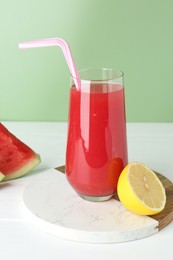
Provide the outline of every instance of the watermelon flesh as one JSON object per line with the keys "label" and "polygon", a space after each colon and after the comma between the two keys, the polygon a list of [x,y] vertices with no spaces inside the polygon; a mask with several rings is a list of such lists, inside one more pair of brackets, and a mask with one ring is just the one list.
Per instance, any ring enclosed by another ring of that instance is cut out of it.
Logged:
{"label": "watermelon flesh", "polygon": [[8,130],[1,122],[0,124],[0,180],[4,181],[14,179],[22,176],[26,174],[35,167],[41,162],[40,157],[39,155],[34,152],[31,148],[20,140],[10,132]]}

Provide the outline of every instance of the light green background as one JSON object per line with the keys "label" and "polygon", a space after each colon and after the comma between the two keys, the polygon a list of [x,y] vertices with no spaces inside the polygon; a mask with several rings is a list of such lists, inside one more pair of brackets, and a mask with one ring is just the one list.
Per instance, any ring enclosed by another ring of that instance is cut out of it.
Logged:
{"label": "light green background", "polygon": [[69,84],[69,72],[61,50],[57,47],[27,50],[23,51],[18,49],[18,42],[51,37],[60,37],[66,39],[71,47],[78,69],[89,67],[115,67],[125,72],[126,107],[127,121],[136,122],[173,122],[173,21],[173,0],[167,0],[51,0],[1,0],[0,13],[0,31],[1,35],[0,44],[0,120],[15,120],[62,121],[67,120],[68,112]]}

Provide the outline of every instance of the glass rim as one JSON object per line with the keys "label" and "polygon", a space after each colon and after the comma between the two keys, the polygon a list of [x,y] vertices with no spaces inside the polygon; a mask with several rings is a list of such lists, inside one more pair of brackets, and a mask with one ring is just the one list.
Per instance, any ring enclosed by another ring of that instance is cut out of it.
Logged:
{"label": "glass rim", "polygon": [[[79,75],[81,81],[84,82],[84,81],[86,82],[90,81],[101,82],[117,80],[118,79],[123,78],[124,74],[125,73],[120,70],[115,68],[107,67],[95,67],[91,68],[85,68],[78,71]],[[81,73],[86,72],[89,71],[93,71],[91,72],[98,71],[111,71],[118,74],[116,76],[108,77],[110,78],[100,79],[102,78],[98,79],[93,79],[87,78],[89,79],[85,78],[87,79],[84,78],[84,80],[80,75]],[[77,78],[72,75],[71,74],[71,78],[75,80]]]}

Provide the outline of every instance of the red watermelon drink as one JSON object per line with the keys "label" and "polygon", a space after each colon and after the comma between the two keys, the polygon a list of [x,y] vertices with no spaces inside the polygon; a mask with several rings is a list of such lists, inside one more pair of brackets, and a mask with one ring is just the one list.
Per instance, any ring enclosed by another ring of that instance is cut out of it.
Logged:
{"label": "red watermelon drink", "polygon": [[[67,142],[66,163],[66,173],[68,181],[78,194],[85,199],[93,201],[103,201],[112,197],[116,191],[118,178],[122,170],[127,164],[126,122],[125,115],[124,94],[124,90],[122,82],[123,73],[110,69],[103,69],[99,70],[85,70],[80,73],[81,81],[81,90],[77,90],[74,84],[71,88],[70,95],[69,119],[68,138]],[[92,78],[89,81],[87,77]],[[92,73],[92,75],[87,75]]]}
{"label": "red watermelon drink", "polygon": [[69,182],[79,195],[85,199],[93,201],[103,201],[112,197],[116,190],[118,178],[122,170],[127,163],[126,127],[125,121],[124,93],[122,80],[124,75],[120,72],[112,69],[89,69],[78,73],[76,65],[68,43],[64,39],[58,38],[51,38],[19,43],[20,49],[47,47],[50,46],[59,46],[62,50],[71,74],[72,80],[70,99],[69,120],[68,138],[67,142],[66,161],[66,175]]}

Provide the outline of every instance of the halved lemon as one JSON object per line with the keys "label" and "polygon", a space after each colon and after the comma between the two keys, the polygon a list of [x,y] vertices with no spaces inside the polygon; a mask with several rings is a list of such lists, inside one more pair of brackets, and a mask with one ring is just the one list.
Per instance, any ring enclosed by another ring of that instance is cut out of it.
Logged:
{"label": "halved lemon", "polygon": [[166,200],[166,195],[165,190],[161,182],[157,176],[152,170],[142,163],[138,163],[134,162],[135,163],[129,163],[124,169],[120,175],[118,182],[117,189],[118,196],[122,204],[128,209],[133,212],[137,214],[144,215],[152,215],[156,214],[160,212],[165,208]]}

